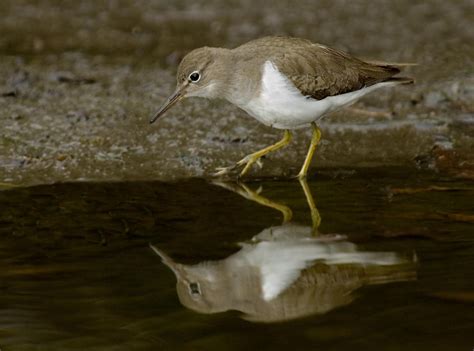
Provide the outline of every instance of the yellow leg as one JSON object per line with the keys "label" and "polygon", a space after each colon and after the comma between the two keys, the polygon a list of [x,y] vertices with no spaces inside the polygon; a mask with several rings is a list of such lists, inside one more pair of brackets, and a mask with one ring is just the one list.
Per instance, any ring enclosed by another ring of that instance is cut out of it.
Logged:
{"label": "yellow leg", "polygon": [[303,189],[311,214],[312,224],[313,234],[317,236],[319,225],[320,227],[321,219],[319,212],[316,207],[311,191],[307,183],[306,179],[302,178],[304,179],[300,179],[300,183]]}
{"label": "yellow leg", "polygon": [[293,215],[291,209],[287,206],[277,202],[271,200],[261,195],[260,196],[261,188],[255,191],[251,189],[245,184],[242,182],[233,182],[217,181],[213,181],[213,184],[217,185],[234,192],[249,200],[253,201],[264,206],[275,209],[282,213],[283,217],[283,223],[289,222],[292,218]]}
{"label": "yellow leg", "polygon": [[245,165],[239,176],[241,177],[246,174],[252,165],[256,162],[263,156],[273,151],[275,151],[287,145],[291,141],[292,137],[290,130],[285,130],[284,136],[281,140],[276,143],[254,153],[248,155],[239,161],[233,166],[230,167],[218,168],[215,174],[217,176],[223,175],[228,173],[238,167]]}
{"label": "yellow leg", "polygon": [[306,158],[302,167],[297,177],[300,179],[305,179],[307,174],[308,169],[310,165],[312,159],[317,146],[320,140],[321,136],[321,132],[315,122],[312,122],[311,125],[313,130],[311,142]]}
{"label": "yellow leg", "polygon": [[265,197],[261,196],[258,192],[254,191],[247,187],[244,183],[240,183],[240,185],[245,191],[247,195],[246,198],[253,201],[265,206],[275,209],[281,212],[283,216],[283,223],[287,223],[291,220],[293,215],[291,210],[289,207],[271,200]]}

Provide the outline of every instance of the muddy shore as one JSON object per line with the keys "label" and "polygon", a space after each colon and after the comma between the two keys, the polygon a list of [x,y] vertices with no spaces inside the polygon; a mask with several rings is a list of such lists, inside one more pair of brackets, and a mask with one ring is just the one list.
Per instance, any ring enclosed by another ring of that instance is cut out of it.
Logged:
{"label": "muddy shore", "polygon": [[[474,115],[474,5],[472,1],[379,1],[375,7],[371,1],[302,1],[291,8],[286,0],[256,5],[253,0],[225,3],[217,1],[125,1],[97,2],[6,0],[0,10],[0,183],[21,185],[82,180],[168,180],[187,177],[208,177],[217,166],[229,165],[245,155],[279,139],[280,132],[261,125],[228,103],[193,99],[183,102],[155,125],[147,124],[148,118],[173,89],[176,66],[187,51],[203,45],[233,47],[251,39],[267,35],[288,35],[304,37],[344,50],[363,58],[419,63],[406,72],[416,78],[416,85],[373,93],[353,107],[358,109],[342,111],[322,121],[323,140],[313,164],[312,176],[317,169],[393,166],[426,168],[466,177],[473,177]],[[291,146],[267,158],[259,176],[286,176],[296,173],[305,156],[310,130],[297,131]]]}

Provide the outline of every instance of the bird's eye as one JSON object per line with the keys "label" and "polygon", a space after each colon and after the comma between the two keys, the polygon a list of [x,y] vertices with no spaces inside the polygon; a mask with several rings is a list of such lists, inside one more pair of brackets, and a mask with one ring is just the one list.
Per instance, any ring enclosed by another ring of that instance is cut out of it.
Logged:
{"label": "bird's eye", "polygon": [[198,283],[193,282],[189,284],[189,288],[191,295],[196,296],[201,294],[200,288]]}
{"label": "bird's eye", "polygon": [[192,82],[198,82],[200,80],[200,76],[199,72],[196,71],[192,72],[189,76],[189,80]]}

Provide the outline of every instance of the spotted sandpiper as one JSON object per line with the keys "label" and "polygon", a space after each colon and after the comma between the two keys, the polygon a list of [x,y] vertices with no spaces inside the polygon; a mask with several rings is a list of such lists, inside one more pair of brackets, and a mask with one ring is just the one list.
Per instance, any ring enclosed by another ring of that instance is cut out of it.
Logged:
{"label": "spotted sandpiper", "polygon": [[400,65],[380,62],[373,63],[360,60],[344,52],[303,39],[287,37],[264,37],[249,42],[233,49],[206,47],[195,49],[184,57],[178,68],[176,90],[153,116],[149,123],[154,122],[176,103],[186,97],[222,98],[234,104],[267,126],[284,130],[284,137],[274,144],[248,155],[230,167],[218,168],[216,175],[223,175],[241,167],[240,177],[246,174],[252,165],[265,155],[286,146],[292,139],[291,130],[311,126],[313,131],[310,146],[303,165],[298,175],[300,179],[305,178],[312,158],[321,136],[317,122],[326,114],[353,103],[366,94],[380,88],[412,83],[414,79],[394,76],[400,72]]}
{"label": "spotted sandpiper", "polygon": [[[366,285],[416,280],[415,262],[416,257],[410,258],[396,252],[374,252],[363,250],[340,234],[323,234],[318,231],[320,219],[308,184],[302,178],[300,182],[311,210],[313,226],[292,221],[292,210],[285,205],[272,200],[255,191],[242,182],[231,182],[218,180],[213,183],[238,194],[251,201],[279,211],[283,214],[283,223],[270,226],[240,244],[240,250],[221,260],[204,261],[191,265],[177,262],[160,248],[150,244],[151,249],[160,257],[162,261],[176,276],[176,288],[179,299],[183,306],[200,313],[217,313],[232,310],[243,312],[243,318],[250,321],[270,323],[290,320],[316,314],[322,314],[351,302],[354,298],[354,291]],[[203,253],[199,251],[198,256],[202,257]]]}

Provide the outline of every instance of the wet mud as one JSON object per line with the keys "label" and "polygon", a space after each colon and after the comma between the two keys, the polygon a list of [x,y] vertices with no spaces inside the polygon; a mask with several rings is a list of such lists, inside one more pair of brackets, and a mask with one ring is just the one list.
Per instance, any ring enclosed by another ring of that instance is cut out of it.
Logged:
{"label": "wet mud", "polygon": [[[419,64],[406,72],[416,78],[416,85],[377,92],[365,98],[354,107],[337,113],[321,122],[323,140],[315,158],[313,171],[330,167],[403,166],[409,168],[425,168],[472,178],[474,137],[473,100],[474,90],[473,1],[380,1],[375,7],[371,1],[301,1],[295,6],[286,1],[263,2],[257,7],[254,1],[225,2],[215,1],[169,1],[159,2],[137,1],[7,1],[0,7],[0,175],[3,183],[28,185],[73,180],[166,180],[190,177],[207,177],[219,166],[228,166],[245,155],[280,139],[279,131],[265,127],[228,103],[195,99],[183,102],[156,124],[148,125],[149,117],[173,89],[176,65],[187,51],[203,45],[233,47],[252,39],[266,35],[290,35],[303,37],[344,50],[363,58]],[[252,175],[284,177],[297,172],[306,153],[310,131],[298,131],[290,147],[269,156],[263,169]]]}

